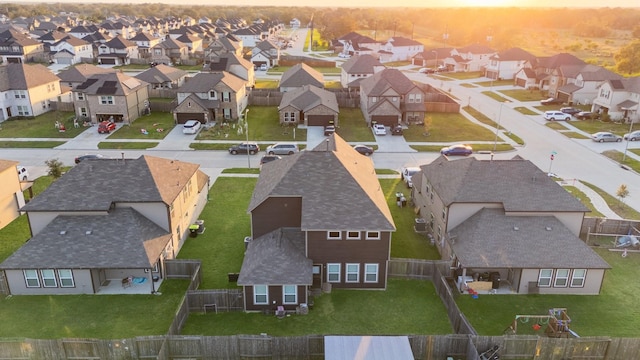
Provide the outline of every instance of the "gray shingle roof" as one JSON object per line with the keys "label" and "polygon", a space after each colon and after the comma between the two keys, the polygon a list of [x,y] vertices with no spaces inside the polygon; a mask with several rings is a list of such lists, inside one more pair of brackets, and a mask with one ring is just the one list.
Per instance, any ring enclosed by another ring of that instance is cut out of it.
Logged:
{"label": "gray shingle roof", "polygon": [[242,286],[263,284],[276,285],[294,284],[299,285],[312,285],[312,260],[305,257],[305,237],[303,232],[298,229],[292,229],[280,228],[251,241],[245,254],[240,274],[237,283]]}
{"label": "gray shingle roof", "polygon": [[146,82],[137,79],[119,72],[110,72],[91,75],[87,81],[77,87],[76,90],[89,95],[93,95],[104,94],[101,89],[108,88],[114,88],[107,94],[119,96],[127,95],[138,90],[139,89],[148,85]]}
{"label": "gray shingle roof", "polygon": [[65,69],[61,71],[57,74],[61,81],[66,82],[76,82],[81,83],[87,80],[90,76],[95,74],[104,73],[115,72],[115,69],[105,68],[101,68],[96,66],[92,64],[79,64],[75,66]]}
{"label": "gray shingle roof", "polygon": [[384,68],[384,65],[371,55],[367,54],[366,55],[354,56],[341,65],[346,73],[353,74],[371,74],[375,73],[377,67]]}
{"label": "gray shingle roof", "polygon": [[232,89],[239,92],[245,85],[245,81],[236,76],[225,71],[222,72],[212,73],[198,73],[187,81],[179,90],[180,93],[201,93],[211,91],[220,81]]}
{"label": "gray shingle roof", "polygon": [[304,85],[313,85],[324,89],[324,77],[320,72],[303,63],[300,63],[293,66],[282,74],[280,83],[280,87],[301,87]]}
{"label": "gray shingle roof", "polygon": [[339,112],[339,108],[335,93],[309,85],[306,85],[301,88],[294,91],[286,92],[283,96],[279,108],[283,108],[287,106],[292,106],[301,111],[306,112],[319,106],[324,106],[332,110],[337,113]]}
{"label": "gray shingle roof", "polygon": [[22,211],[107,211],[113,202],[163,202],[168,205],[179,195],[184,186],[198,169],[200,165],[184,162],[154,157],[145,155],[135,159],[88,159],[81,162],[23,207]]}
{"label": "gray shingle roof", "polygon": [[401,95],[407,94],[412,89],[417,86],[401,72],[399,70],[387,68],[361,81],[361,91],[368,96],[381,96],[387,93],[388,89],[392,89],[396,92]]}
{"label": "gray shingle roof", "polygon": [[60,79],[47,68],[39,64],[31,65],[11,63],[4,65],[0,65],[0,91],[5,91],[10,89],[15,90],[27,90],[34,87],[55,82],[59,82]]}
{"label": "gray shingle roof", "polygon": [[340,137],[334,134],[314,149],[300,152],[286,157],[263,168],[261,172],[249,205],[250,212],[269,197],[302,197],[301,229],[306,231],[313,230],[366,230],[395,231],[395,226],[385,196],[378,181],[372,161],[358,153]]}
{"label": "gray shingle roof", "polygon": [[151,84],[155,84],[167,82],[175,81],[179,79],[188,75],[187,71],[173,67],[162,64],[159,64],[151,68],[150,68],[135,76],[136,78]]}
{"label": "gray shingle roof", "polygon": [[450,231],[452,246],[455,253],[463,267],[491,268],[611,268],[606,262],[566,227],[555,216],[506,216],[502,210],[485,208],[479,211],[464,222]]}
{"label": "gray shingle roof", "polygon": [[458,160],[449,160],[445,157],[441,156],[431,163],[421,166],[422,171],[446,206],[455,203],[501,203],[506,211],[524,212],[531,211],[556,212],[589,212],[586,207],[550,178],[530,161],[522,159],[483,161],[472,157]]}
{"label": "gray shingle roof", "polygon": [[[150,220],[131,208],[115,208],[106,215],[99,216],[93,215],[59,215],[40,232],[4,261],[0,266],[3,269],[46,268],[150,268],[158,258],[172,236]],[[62,231],[66,232],[63,236]]]}

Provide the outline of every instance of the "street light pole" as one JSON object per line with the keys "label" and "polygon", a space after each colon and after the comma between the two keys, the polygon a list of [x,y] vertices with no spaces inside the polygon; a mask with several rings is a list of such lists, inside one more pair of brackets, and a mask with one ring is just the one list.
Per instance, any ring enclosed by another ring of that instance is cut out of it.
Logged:
{"label": "street light pole", "polygon": [[437,51],[434,50],[430,52],[435,53],[436,57],[435,58],[435,62],[434,71],[437,71],[438,65],[438,55]]}
{"label": "street light pole", "polygon": [[496,128],[494,144],[493,151],[494,152],[496,151],[497,147],[498,134],[500,129],[501,123],[501,115],[503,106],[507,101],[506,102],[502,102],[500,105],[498,117],[498,123]]}
{"label": "street light pole", "polygon": [[626,159],[626,156],[628,148],[628,146],[631,140],[631,135],[633,123],[633,120],[630,119],[630,126],[628,134],[627,141],[625,146],[625,150],[623,155],[623,159],[622,159],[621,163],[623,166]]}
{"label": "street light pole", "polygon": [[249,130],[248,125],[248,115],[249,109],[247,109],[245,110],[244,121],[246,138],[247,154],[248,168],[251,168],[250,157],[249,141],[249,137],[248,130]]}

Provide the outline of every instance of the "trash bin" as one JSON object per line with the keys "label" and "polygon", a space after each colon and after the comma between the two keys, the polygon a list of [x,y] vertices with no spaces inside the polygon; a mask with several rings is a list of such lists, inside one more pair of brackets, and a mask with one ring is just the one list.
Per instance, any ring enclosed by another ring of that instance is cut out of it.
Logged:
{"label": "trash bin", "polygon": [[190,236],[194,238],[197,237],[200,226],[196,224],[194,224],[189,226]]}
{"label": "trash bin", "polygon": [[498,272],[491,272],[489,277],[491,282],[492,282],[492,289],[499,289],[500,285],[501,278],[500,277],[500,273]]}

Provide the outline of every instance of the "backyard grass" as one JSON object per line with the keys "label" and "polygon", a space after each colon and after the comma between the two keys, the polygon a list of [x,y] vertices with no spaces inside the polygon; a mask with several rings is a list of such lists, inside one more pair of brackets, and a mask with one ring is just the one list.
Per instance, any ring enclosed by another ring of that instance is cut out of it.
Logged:
{"label": "backyard grass", "polygon": [[99,149],[129,149],[129,150],[133,149],[137,150],[146,149],[150,149],[156,147],[160,142],[117,142],[111,141],[109,142],[101,142],[97,145]]}
{"label": "backyard grass", "polygon": [[346,142],[374,142],[375,138],[370,128],[367,126],[362,113],[359,108],[341,108],[339,116],[338,127],[336,131]]}
{"label": "backyard grass", "polygon": [[[5,121],[0,124],[0,138],[73,138],[89,128],[81,126],[75,129],[73,120],[76,116],[71,112],[65,112],[51,111],[33,118],[10,119]],[[56,120],[65,126],[66,131],[60,132],[55,126]]]}
{"label": "backyard grass", "polygon": [[544,98],[539,91],[519,89],[512,90],[500,90],[499,92],[503,94],[508,97],[513,98],[519,101],[536,101],[540,100]]}
{"label": "backyard grass", "polygon": [[521,107],[516,107],[513,109],[523,114],[524,115],[539,115],[539,113],[532,110],[526,107],[520,106]]}
{"label": "backyard grass", "polygon": [[267,80],[261,79],[263,80],[256,80],[255,87],[257,89],[277,89],[279,85],[279,81],[277,80]]}
{"label": "backyard grass", "polygon": [[[152,112],[151,114],[142,116],[133,121],[130,125],[125,124],[107,137],[110,139],[163,139],[173,128],[175,126],[173,117],[171,113],[163,112]],[[142,129],[146,130],[147,134],[142,133]]]}
{"label": "backyard grass", "polygon": [[342,87],[342,85],[340,81],[326,81],[324,84],[325,89],[341,89]]}
{"label": "backyard grass", "polygon": [[495,140],[495,135],[492,131],[473,123],[459,113],[431,113],[432,124],[428,136],[424,135],[425,131],[423,126],[419,125],[412,125],[404,131],[403,135],[408,142],[445,142],[468,141],[491,141]]}
{"label": "backyard grass", "polygon": [[452,330],[446,315],[446,309],[435,292],[433,284],[427,281],[396,279],[389,279],[386,291],[372,291],[333,289],[331,293],[322,294],[314,300],[314,306],[306,316],[293,315],[283,319],[258,313],[233,312],[216,314],[190,314],[182,333],[184,335],[228,336],[239,334],[249,334],[258,335],[264,332],[271,336],[301,336],[310,334],[327,335],[362,335],[449,334]]}
{"label": "backyard grass", "polygon": [[[619,253],[597,248],[594,250],[613,267],[606,272],[601,294],[597,296],[575,295],[493,295],[481,296],[476,300],[467,295],[459,296],[456,301],[460,308],[480,335],[501,335],[514,319],[515,315],[546,315],[549,308],[567,308],[567,313],[571,319],[571,328],[581,336],[636,337],[640,326],[640,313],[637,306],[637,295],[640,291],[640,283],[634,278],[640,263],[640,253],[630,253],[624,259]],[[531,321],[527,324],[517,324],[525,331],[529,331],[534,322]]]}
{"label": "backyard grass", "polygon": [[509,101],[508,99],[501,96],[497,93],[492,91],[484,91],[481,93],[499,102],[505,102]]}
{"label": "backyard grass", "polygon": [[589,187],[598,193],[605,201],[610,208],[614,212],[624,219],[640,220],[640,212],[639,212],[623,203],[623,202],[594,185],[584,181],[581,181],[584,185]]}
{"label": "backyard grass", "polygon": [[[629,156],[624,157],[624,153],[616,150],[609,150],[602,153],[602,154],[615,161],[620,164],[628,166],[636,172],[640,172],[640,161],[634,159]],[[623,162],[623,157],[625,158]]]}
{"label": "backyard grass", "polygon": [[[306,141],[307,131],[306,129],[284,126],[280,125],[277,107],[271,106],[250,106],[248,114],[249,141]],[[196,137],[197,140],[231,140],[246,141],[246,135],[241,121],[232,121],[234,122],[219,123],[212,127],[208,128],[203,128]],[[228,149],[229,143],[223,148]]]}
{"label": "backyard grass", "polygon": [[4,141],[0,140],[0,148],[53,148],[61,145],[65,143],[65,141]]}

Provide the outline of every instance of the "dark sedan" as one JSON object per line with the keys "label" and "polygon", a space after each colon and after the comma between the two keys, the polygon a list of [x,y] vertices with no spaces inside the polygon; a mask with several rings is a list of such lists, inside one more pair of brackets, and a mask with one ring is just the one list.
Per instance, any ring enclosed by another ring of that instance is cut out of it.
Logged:
{"label": "dark sedan", "polygon": [[587,111],[582,111],[575,114],[573,115],[578,119],[582,120],[591,119],[596,119],[600,116],[596,113]]}
{"label": "dark sedan", "polygon": [[572,115],[577,114],[577,113],[581,112],[581,110],[573,107],[564,107],[560,109],[561,112]]}
{"label": "dark sedan", "polygon": [[373,154],[374,150],[373,148],[365,145],[355,145],[354,148],[356,151],[363,155],[368,156],[372,154]]}
{"label": "dark sedan", "polygon": [[468,156],[472,154],[473,150],[471,146],[462,144],[456,144],[458,145],[453,145],[448,147],[442,148],[440,152],[441,152],[442,155],[451,156]]}

